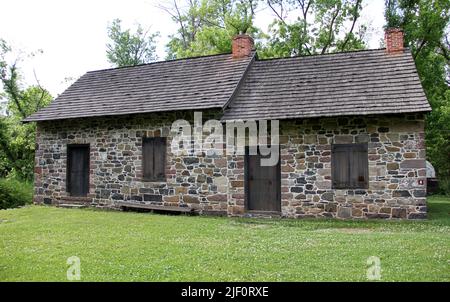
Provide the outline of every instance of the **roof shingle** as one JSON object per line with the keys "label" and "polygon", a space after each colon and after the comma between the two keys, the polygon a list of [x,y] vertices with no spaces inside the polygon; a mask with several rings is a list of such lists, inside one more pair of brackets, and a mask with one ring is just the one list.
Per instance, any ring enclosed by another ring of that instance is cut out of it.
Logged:
{"label": "roof shingle", "polygon": [[254,56],[243,58],[233,59],[230,54],[218,55],[153,63],[136,66],[101,70],[88,72],[79,79],[52,102],[49,106],[26,118],[24,122],[75,118],[166,111],[217,108],[222,108],[232,96]]}
{"label": "roof shingle", "polygon": [[409,50],[396,54],[387,54],[383,49],[312,56],[264,60],[255,60],[255,52],[249,57],[234,60],[230,54],[218,55],[146,64],[132,67],[109,69],[89,72],[84,75],[52,102],[49,106],[26,118],[25,122],[167,111],[218,108],[224,108],[223,121],[230,120],[305,118],[322,116],[361,115],[393,113],[419,112],[431,110],[421,85],[413,59]]}
{"label": "roof shingle", "polygon": [[431,109],[428,103],[419,79],[414,62],[409,50],[397,55],[387,54],[384,49],[323,55],[255,61],[252,66],[237,95],[225,111],[223,120],[307,118],[322,116],[355,115],[414,112],[427,111]]}

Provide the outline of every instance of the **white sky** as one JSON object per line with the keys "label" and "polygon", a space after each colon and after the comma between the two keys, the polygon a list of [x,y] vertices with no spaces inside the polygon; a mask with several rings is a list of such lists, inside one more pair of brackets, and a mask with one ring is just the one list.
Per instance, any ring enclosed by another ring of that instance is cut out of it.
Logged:
{"label": "white sky", "polygon": [[[40,50],[44,52],[33,57],[22,56],[24,60],[20,65],[24,75],[25,84],[35,84],[33,70],[42,84],[55,97],[68,87],[71,81],[65,81],[66,78],[78,78],[87,71],[112,67],[106,60],[107,24],[116,17],[122,19],[124,28],[133,27],[138,22],[145,28],[151,27],[151,31],[159,31],[161,35],[158,41],[157,52],[160,60],[165,58],[165,46],[168,41],[168,35],[175,33],[177,27],[167,13],[156,7],[157,3],[164,3],[165,0],[25,0],[1,0],[0,5],[1,16],[0,21],[0,37],[6,40],[13,47],[16,57],[19,49],[25,54]],[[371,29],[369,36],[369,48],[378,48],[383,35],[383,29],[384,19],[383,14],[384,0],[364,0],[363,19],[369,20]],[[268,25],[273,19],[272,13],[268,8],[257,13],[256,25],[266,31]]]}

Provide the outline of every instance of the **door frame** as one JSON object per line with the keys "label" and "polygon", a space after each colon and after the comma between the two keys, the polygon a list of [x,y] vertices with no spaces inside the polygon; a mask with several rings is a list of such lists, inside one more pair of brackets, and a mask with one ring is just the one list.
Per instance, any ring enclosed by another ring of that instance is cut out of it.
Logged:
{"label": "door frame", "polygon": [[[276,180],[276,187],[278,188],[277,197],[277,203],[279,206],[279,211],[257,210],[249,210],[249,171],[248,166],[249,156],[251,156],[248,151],[250,147],[246,146],[244,160],[244,206],[245,212],[250,213],[259,214],[257,213],[266,214],[279,214],[282,212],[281,207],[281,152],[279,152],[279,156],[278,161],[276,175],[277,175]],[[259,147],[257,149],[259,152]]]}
{"label": "door frame", "polygon": [[[90,194],[90,161],[91,157],[90,153],[90,144],[67,144],[67,148],[66,153],[67,154],[66,161],[66,192],[68,196],[81,198],[86,197]],[[70,149],[74,149],[75,148],[86,148],[87,150],[88,157],[87,174],[87,180],[88,186],[86,196],[73,196],[71,192],[70,191],[70,183],[71,179],[70,174],[71,167],[70,166]]]}

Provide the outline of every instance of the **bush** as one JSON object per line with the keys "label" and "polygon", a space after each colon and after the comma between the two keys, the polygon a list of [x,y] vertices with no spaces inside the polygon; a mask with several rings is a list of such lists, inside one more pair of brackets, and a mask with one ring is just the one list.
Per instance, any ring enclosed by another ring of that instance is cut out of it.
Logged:
{"label": "bush", "polygon": [[442,195],[445,195],[450,196],[450,177],[443,177],[439,178],[439,188],[438,193]]}
{"label": "bush", "polygon": [[31,183],[17,180],[13,179],[0,179],[0,209],[14,208],[15,207],[23,206],[32,202],[32,193],[33,187]]}

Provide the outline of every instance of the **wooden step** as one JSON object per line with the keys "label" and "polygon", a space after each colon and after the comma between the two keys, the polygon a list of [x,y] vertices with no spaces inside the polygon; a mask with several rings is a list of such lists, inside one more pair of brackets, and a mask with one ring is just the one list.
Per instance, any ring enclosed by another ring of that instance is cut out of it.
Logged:
{"label": "wooden step", "polygon": [[166,211],[171,212],[179,212],[188,213],[193,212],[193,209],[188,207],[165,206],[160,205],[144,204],[131,203],[123,202],[117,202],[116,205],[122,208],[147,209],[146,210]]}
{"label": "wooden step", "polygon": [[62,196],[59,202],[61,204],[65,204],[82,205],[89,206],[92,202],[92,198],[86,197],[80,197],[68,196],[64,196],[63,198]]}
{"label": "wooden step", "polygon": [[61,203],[63,204],[58,204],[58,207],[67,208],[83,208],[87,207],[86,205],[82,204],[69,204]]}

